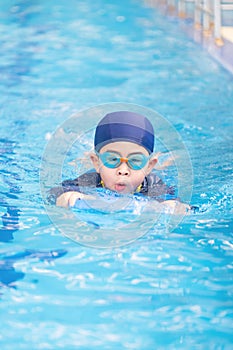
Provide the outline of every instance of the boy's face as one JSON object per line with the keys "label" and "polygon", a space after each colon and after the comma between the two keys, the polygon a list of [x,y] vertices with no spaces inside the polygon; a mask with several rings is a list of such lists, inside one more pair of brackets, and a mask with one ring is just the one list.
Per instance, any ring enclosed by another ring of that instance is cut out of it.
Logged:
{"label": "boy's face", "polygon": [[[110,143],[101,148],[100,155],[108,152],[112,152],[120,156],[119,157],[125,159],[115,168],[110,168],[104,165],[96,154],[91,154],[91,159],[96,170],[100,175],[105,187],[113,191],[124,194],[134,193],[141,184],[146,176],[150,173],[157,161],[157,159],[152,157],[149,158],[149,154],[147,150],[143,147],[131,142],[116,142]],[[126,161],[131,155],[136,155],[142,157],[141,155],[148,157],[148,160],[143,168],[139,170],[132,169]]]}

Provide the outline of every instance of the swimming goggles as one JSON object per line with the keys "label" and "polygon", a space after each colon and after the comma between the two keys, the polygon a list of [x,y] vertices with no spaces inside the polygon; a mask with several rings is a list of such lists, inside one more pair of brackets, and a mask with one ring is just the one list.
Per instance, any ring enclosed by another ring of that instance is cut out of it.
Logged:
{"label": "swimming goggles", "polygon": [[126,158],[121,157],[120,153],[114,152],[105,152],[101,154],[97,152],[96,153],[100,159],[104,166],[105,166],[112,169],[119,167],[122,162],[125,162],[131,169],[136,170],[141,170],[147,163],[150,157],[148,157],[145,155],[141,153],[137,153],[131,154]]}

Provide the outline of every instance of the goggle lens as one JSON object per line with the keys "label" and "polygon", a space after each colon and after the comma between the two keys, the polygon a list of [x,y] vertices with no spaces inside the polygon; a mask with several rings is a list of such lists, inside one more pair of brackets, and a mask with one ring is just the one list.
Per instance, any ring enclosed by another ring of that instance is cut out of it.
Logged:
{"label": "goggle lens", "polygon": [[98,153],[99,158],[100,158],[103,165],[111,169],[119,167],[122,162],[126,162],[131,169],[136,170],[140,170],[145,166],[148,161],[149,157],[141,153],[130,154],[128,158],[122,158],[119,153],[111,152],[106,152],[101,154]]}

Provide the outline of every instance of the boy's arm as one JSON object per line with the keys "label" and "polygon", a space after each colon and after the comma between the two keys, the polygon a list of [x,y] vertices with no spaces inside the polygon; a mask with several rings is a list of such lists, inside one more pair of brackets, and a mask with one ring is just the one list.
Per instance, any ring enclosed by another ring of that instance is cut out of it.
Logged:
{"label": "boy's arm", "polygon": [[65,198],[64,194],[71,192],[79,192],[79,188],[76,183],[76,180],[65,180],[61,185],[61,186],[51,188],[48,195],[47,199],[50,205],[51,204],[57,204],[58,199],[61,197],[61,198]]}
{"label": "boy's arm", "polygon": [[59,196],[56,201],[56,205],[58,206],[67,208],[72,207],[74,206],[77,200],[81,200],[88,199],[86,200],[94,199],[96,198],[90,195],[84,194],[80,192],[74,191],[68,191]]}
{"label": "boy's arm", "polygon": [[[69,193],[73,193],[74,192],[83,195],[82,187],[83,188],[87,188],[91,187],[93,188],[98,187],[99,181],[99,177],[97,173],[93,171],[91,171],[81,175],[77,178],[72,180],[66,180],[62,182],[61,186],[51,188],[49,192],[47,200],[51,204],[63,203],[69,196],[68,194],[64,195],[69,192]],[[78,195],[78,199],[82,199]]]}
{"label": "boy's arm", "polygon": [[190,205],[186,203],[182,203],[179,199],[172,199],[170,200],[160,201],[154,200],[150,200],[147,204],[149,208],[153,211],[160,213],[175,215],[188,215],[196,212],[197,207],[191,206]]}
{"label": "boy's arm", "polygon": [[183,203],[178,200],[168,200],[161,202],[161,203],[165,209],[165,213],[168,210],[169,213],[176,215],[189,215],[192,209],[192,208],[189,204]]}

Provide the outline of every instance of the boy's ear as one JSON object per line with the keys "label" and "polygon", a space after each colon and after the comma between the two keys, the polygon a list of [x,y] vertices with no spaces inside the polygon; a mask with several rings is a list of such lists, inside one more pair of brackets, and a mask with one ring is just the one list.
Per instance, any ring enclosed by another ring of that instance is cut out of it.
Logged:
{"label": "boy's ear", "polygon": [[90,158],[95,169],[98,174],[99,172],[99,160],[98,156],[94,153],[91,153],[90,156]]}
{"label": "boy's ear", "polygon": [[149,161],[146,171],[146,175],[148,175],[152,170],[156,164],[157,164],[158,160],[155,155],[154,157],[153,155]]}

